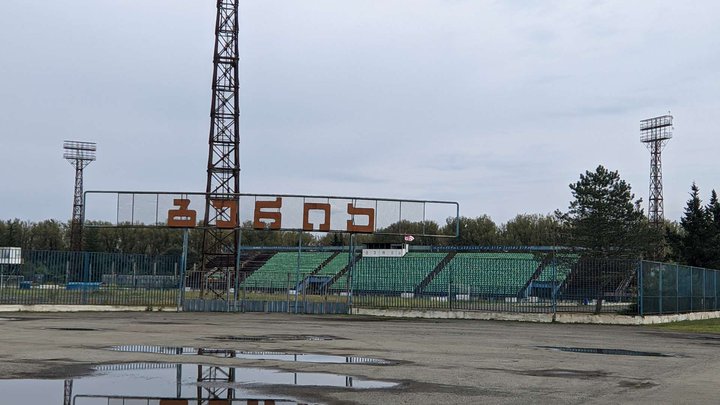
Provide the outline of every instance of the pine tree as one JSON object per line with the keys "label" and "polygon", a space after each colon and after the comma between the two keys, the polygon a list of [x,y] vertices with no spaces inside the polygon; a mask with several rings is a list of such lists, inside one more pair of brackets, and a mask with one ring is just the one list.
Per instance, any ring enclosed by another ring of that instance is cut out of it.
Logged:
{"label": "pine tree", "polygon": [[682,238],[680,245],[680,249],[683,262],[688,265],[700,267],[708,267],[711,256],[709,249],[712,243],[709,239],[711,235],[711,217],[700,199],[698,186],[693,182],[690,195],[691,197],[687,202],[684,214],[681,220],[681,225],[685,233]]}
{"label": "pine tree", "polygon": [[709,257],[707,265],[712,268],[720,269],[720,203],[716,191],[712,189],[710,201],[706,209],[708,214],[710,223],[709,225],[708,238],[709,244],[708,249]]}
{"label": "pine tree", "polygon": [[613,290],[626,280],[634,276],[636,259],[657,250],[660,242],[660,234],[657,229],[651,227],[640,206],[642,200],[635,200],[629,184],[621,179],[617,171],[610,171],[601,165],[593,172],[588,171],[580,175],[580,181],[570,185],[574,199],[571,203],[568,212],[559,216],[570,232],[570,242],[572,246],[581,248],[581,258],[573,267],[574,277],[590,287],[587,293],[594,295],[596,300],[595,313],[601,313],[604,294]]}
{"label": "pine tree", "polygon": [[580,176],[580,180],[570,186],[574,198],[566,214],[562,214],[561,218],[569,227],[571,235],[571,243],[575,246],[585,248],[584,255],[588,256],[608,258],[637,258],[650,251],[659,243],[658,234],[651,229],[640,207],[641,200],[635,200],[629,184],[621,179],[617,171],[610,171],[601,165],[593,172],[587,171]]}

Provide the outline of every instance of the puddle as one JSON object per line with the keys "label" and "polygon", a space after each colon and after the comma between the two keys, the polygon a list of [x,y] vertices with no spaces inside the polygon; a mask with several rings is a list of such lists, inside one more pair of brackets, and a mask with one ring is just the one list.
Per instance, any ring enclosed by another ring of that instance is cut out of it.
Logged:
{"label": "puddle", "polygon": [[540,348],[562,351],[566,352],[581,353],[592,354],[613,355],[636,356],[665,357],[673,357],[673,356],[661,353],[655,352],[634,351],[630,350],[618,349],[589,348],[567,347],[545,346],[537,346]]}
{"label": "puddle", "polygon": [[212,337],[210,338],[216,340],[247,341],[258,342],[262,341],[266,342],[275,341],[296,341],[300,340],[313,341],[327,341],[331,340],[344,339],[328,335],[265,335],[263,336],[220,336]]}
{"label": "puddle", "polygon": [[70,327],[51,327],[47,328],[43,328],[49,330],[70,331],[99,331],[99,329],[90,328]]}
{"label": "puddle", "polygon": [[224,404],[246,404],[254,401],[286,405],[307,403],[286,396],[258,393],[261,386],[301,386],[338,387],[350,389],[370,389],[391,388],[399,384],[391,382],[370,380],[335,374],[278,371],[258,368],[240,368],[191,364],[131,363],[97,366],[93,375],[72,380],[0,380],[3,403],[21,404],[42,404],[61,403],[63,397],[67,404],[82,405],[133,404],[154,405],[162,403],[184,404],[199,403],[213,399],[225,399]]}
{"label": "puddle", "polygon": [[181,347],[149,346],[147,345],[125,345],[121,346],[112,346],[110,350],[123,352],[146,353],[151,353],[171,355],[197,355],[212,356],[224,358],[234,358],[254,360],[271,360],[293,362],[321,363],[344,364],[389,365],[393,362],[381,359],[353,356],[345,356],[303,353],[264,352],[241,351],[230,349],[213,349],[203,348]]}

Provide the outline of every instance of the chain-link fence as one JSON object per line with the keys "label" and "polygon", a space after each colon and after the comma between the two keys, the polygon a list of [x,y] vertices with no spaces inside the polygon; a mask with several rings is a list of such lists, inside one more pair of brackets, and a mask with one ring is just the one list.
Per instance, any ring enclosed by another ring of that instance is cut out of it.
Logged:
{"label": "chain-link fence", "polygon": [[718,299],[720,292],[720,278],[717,270],[671,264],[643,261],[640,275],[641,283],[639,303],[641,314],[666,314],[720,310]]}
{"label": "chain-link fence", "polygon": [[719,310],[720,281],[716,270],[653,262],[592,259],[573,253],[550,251],[520,252],[470,252],[464,249],[440,251],[429,249],[411,251],[400,257],[371,257],[341,248],[320,248],[297,251],[256,248],[241,255],[239,271],[214,272],[204,282],[213,289],[202,297],[198,284],[191,281],[204,276],[202,272],[190,270],[183,287],[179,257],[83,252],[23,251],[21,264],[0,264],[0,304],[83,304],[145,306],[179,306],[192,311],[225,311],[315,313],[346,313],[352,308],[462,310],[534,313],[612,313],[632,315],[664,314]]}
{"label": "chain-link fence", "polygon": [[[203,297],[198,297],[199,289],[191,285],[186,289],[183,310],[194,311],[280,312],[324,314],[330,313],[339,314],[348,314],[349,299],[346,289],[340,287],[339,281],[346,276],[348,265],[348,251],[343,252],[339,249],[317,249],[313,251],[294,251],[287,249],[280,251],[264,250],[260,249],[241,254],[241,266],[237,278],[231,273],[216,273],[205,280],[205,285],[210,286],[213,291],[206,291]],[[205,276],[191,271],[187,279],[196,279]]]}
{"label": "chain-link fence", "polygon": [[156,256],[135,254],[49,251],[22,251],[22,263],[0,265],[0,304],[80,304],[103,305],[160,306],[177,305],[180,281],[179,257],[162,255]]}
{"label": "chain-link fence", "polygon": [[244,254],[238,279],[234,281],[230,274],[217,274],[205,283],[221,294],[186,301],[185,310],[297,312],[308,313],[342,312],[351,308],[466,310],[538,313],[577,312],[637,314],[637,273],[640,262],[584,259],[575,254],[548,251],[531,253],[434,251],[411,251],[402,256],[380,257],[363,256],[362,251],[335,250],[293,251],[287,249],[280,251],[261,250]]}

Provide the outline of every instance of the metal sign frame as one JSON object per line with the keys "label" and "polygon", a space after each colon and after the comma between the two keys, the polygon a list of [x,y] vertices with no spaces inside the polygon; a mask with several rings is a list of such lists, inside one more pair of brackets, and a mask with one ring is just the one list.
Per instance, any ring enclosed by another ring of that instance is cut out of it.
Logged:
{"label": "metal sign frame", "polygon": [[[101,190],[84,191],[83,224],[87,227],[114,228],[149,228],[210,229],[241,230],[247,229],[240,219],[241,199],[251,199],[255,202],[253,216],[253,229],[298,232],[335,232],[351,234],[400,235],[412,234],[416,236],[440,238],[455,238],[459,236],[459,203],[452,201],[401,199],[366,197],[329,196],[290,194],[276,194],[230,193],[216,199],[213,205],[217,210],[226,210],[235,221],[219,221],[215,224],[208,225],[196,220],[203,217],[203,213],[190,208],[190,197],[198,197],[197,202],[209,195],[205,192],[154,191]],[[116,217],[114,224],[88,224],[84,215],[88,197],[94,195],[116,195]],[[442,234],[426,233],[427,211],[428,206],[441,206],[451,206],[447,212],[455,211],[455,234]],[[377,230],[377,217],[380,203],[387,204],[395,204],[399,210],[395,223],[401,224],[404,220],[410,223],[422,223],[421,233],[415,232]],[[281,220],[282,199],[302,199],[303,226],[282,227]],[[155,223],[134,223],[135,196],[152,196],[155,195]],[[339,202],[347,203],[347,209],[344,215],[349,216],[345,229],[341,229],[331,226],[331,206],[334,202],[337,209]],[[422,205],[422,217],[420,221],[408,221],[402,214],[403,204]],[[120,221],[120,205],[121,195],[131,198],[132,212],[130,222]],[[161,216],[160,196],[172,197],[174,206]],[[318,225],[310,223],[309,216],[311,212],[322,213],[325,221]],[[364,218],[366,223],[359,224],[355,223],[355,217]],[[375,202],[375,207],[368,207],[368,202]]]}

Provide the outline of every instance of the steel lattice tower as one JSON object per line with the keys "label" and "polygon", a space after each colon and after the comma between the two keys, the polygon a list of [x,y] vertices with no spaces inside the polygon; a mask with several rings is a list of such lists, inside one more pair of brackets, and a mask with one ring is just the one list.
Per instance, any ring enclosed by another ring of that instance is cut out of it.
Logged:
{"label": "steel lattice tower", "polygon": [[84,205],[83,186],[83,171],[92,161],[96,160],[96,144],[90,142],[68,141],[64,141],[63,146],[64,152],[63,156],[75,169],[75,182],[73,204],[73,212],[71,222],[70,246],[72,251],[80,251],[82,247],[83,209]]}
{"label": "steel lattice tower", "polygon": [[[214,290],[207,282],[208,278],[229,268],[235,266],[239,233],[236,227],[239,221],[239,210],[230,208],[233,200],[237,205],[237,197],[233,195],[240,192],[239,129],[239,77],[238,66],[239,58],[238,35],[238,0],[218,0],[216,21],[214,55],[213,61],[214,69],[212,85],[211,122],[209,137],[209,151],[207,169],[206,203],[204,221],[206,228],[203,234],[202,271],[200,283],[202,297],[207,289]],[[224,224],[223,228],[217,225]]]}
{"label": "steel lattice tower", "polygon": [[651,224],[658,227],[663,225],[664,217],[662,166],[661,154],[667,143],[672,137],[673,116],[669,114],[643,120],[640,122],[641,142],[645,143],[650,151],[651,155],[648,217]]}

